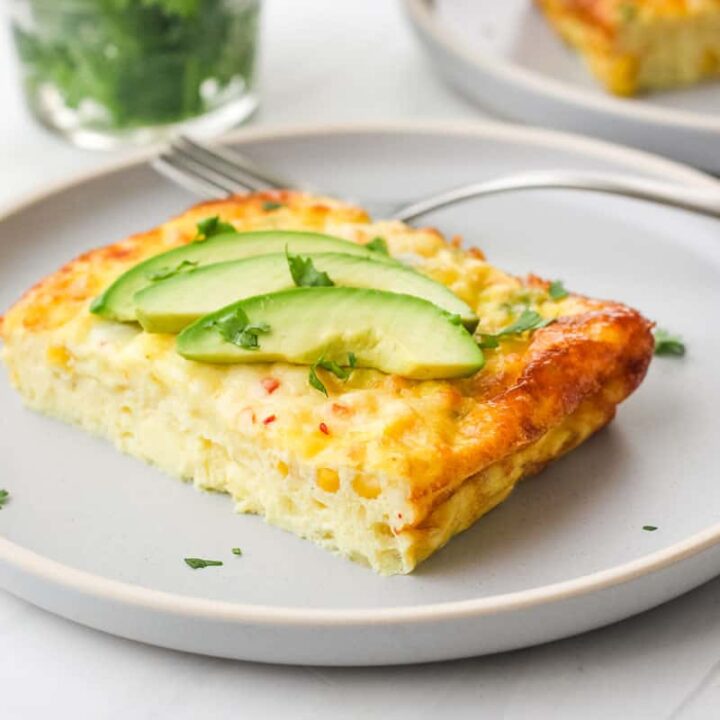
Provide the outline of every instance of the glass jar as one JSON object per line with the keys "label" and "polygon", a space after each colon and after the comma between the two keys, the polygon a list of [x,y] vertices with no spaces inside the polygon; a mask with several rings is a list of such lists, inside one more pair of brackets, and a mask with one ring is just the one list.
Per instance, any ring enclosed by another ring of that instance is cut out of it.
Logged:
{"label": "glass jar", "polygon": [[9,0],[13,34],[20,62],[26,98],[34,114],[45,125],[84,147],[108,148],[127,143],[140,144],[161,140],[180,129],[203,135],[214,134],[241,122],[256,109],[255,72],[260,0]]}

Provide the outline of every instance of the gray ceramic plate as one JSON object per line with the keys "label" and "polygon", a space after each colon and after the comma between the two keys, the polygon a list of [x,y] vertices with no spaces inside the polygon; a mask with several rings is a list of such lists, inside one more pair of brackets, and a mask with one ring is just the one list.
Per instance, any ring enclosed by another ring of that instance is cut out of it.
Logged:
{"label": "gray ceramic plate", "polygon": [[404,0],[408,15],[423,45],[430,54],[434,68],[452,85],[469,97],[502,116],[524,122],[592,135],[652,151],[720,173],[720,84],[711,82],[676,91],[656,93],[637,98],[618,98],[607,94],[591,76],[577,53],[561,42],[530,0]]}
{"label": "gray ceramic plate", "polygon": [[[626,301],[686,338],[690,352],[683,360],[656,360],[643,387],[621,408],[617,421],[577,451],[520,487],[511,499],[407,577],[383,578],[253,518],[234,515],[226,497],[204,494],[114,450],[108,443],[25,410],[0,372],[0,486],[12,491],[12,501],[0,513],[0,585],[51,611],[105,631],[159,645],[221,656],[287,663],[382,664],[454,658],[524,646],[584,631],[650,608],[720,573],[720,421],[718,417],[720,337],[715,325],[720,299],[720,222],[620,198],[558,191],[499,197],[445,211],[427,219],[450,234],[460,233],[501,265],[520,274],[531,270],[591,294]],[[569,136],[493,125],[451,126],[405,125],[240,132],[231,139],[260,162],[289,176],[358,200],[403,200],[452,185],[522,169],[558,167],[623,171],[689,184],[714,184],[696,172],[643,154]],[[77,253],[151,226],[184,209],[194,199],[168,184],[140,161],[77,179],[14,208],[0,222],[0,307],[6,307],[29,285]],[[226,559],[225,567],[192,572],[181,561],[187,555]],[[235,545],[244,548],[242,559],[228,554]]]}

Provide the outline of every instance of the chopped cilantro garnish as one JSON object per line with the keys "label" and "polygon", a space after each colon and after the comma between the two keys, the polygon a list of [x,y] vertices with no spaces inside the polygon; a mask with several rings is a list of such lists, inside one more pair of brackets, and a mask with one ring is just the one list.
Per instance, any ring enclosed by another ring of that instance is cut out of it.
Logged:
{"label": "chopped cilantro garnish", "polygon": [[316,371],[316,367],[314,364],[310,369],[308,379],[309,384],[314,388],[323,394],[327,397],[328,395],[327,389],[317,375]]}
{"label": "chopped cilantro garnish", "polygon": [[367,248],[374,251],[387,256],[389,253],[388,246],[385,238],[379,236],[375,236],[366,246]]}
{"label": "chopped cilantro garnish", "polygon": [[554,300],[560,300],[566,298],[569,294],[565,288],[562,281],[556,280],[551,283],[548,289],[548,293],[550,297]]}
{"label": "chopped cilantro garnish", "polygon": [[198,569],[215,566],[223,566],[223,561],[200,559],[202,558],[184,558],[184,562],[193,569]]}
{"label": "chopped cilantro garnish", "polygon": [[281,203],[273,201],[267,201],[262,204],[262,209],[267,212],[271,212],[283,207],[285,206]]}
{"label": "chopped cilantro garnish", "polygon": [[501,331],[497,335],[501,336],[517,334],[541,328],[552,322],[551,320],[544,319],[536,311],[525,309],[518,319]]}
{"label": "chopped cilantro garnish", "polygon": [[206,326],[216,328],[222,337],[229,342],[247,350],[255,350],[259,348],[258,335],[266,334],[271,331],[269,324],[262,322],[255,323],[251,322],[246,313],[240,307],[235,307],[218,318],[211,319]]}
{"label": "chopped cilantro garnish", "polygon": [[326,360],[322,357],[311,366],[309,373],[308,381],[311,386],[321,392],[326,396],[328,396],[327,388],[317,375],[317,368],[321,368],[331,373],[340,380],[345,381],[349,378],[356,364],[356,358],[354,353],[348,353],[348,364],[350,369],[346,369],[335,362],[330,360]]}
{"label": "chopped cilantro garnish", "polygon": [[478,344],[481,348],[486,349],[497,348],[501,340],[508,336],[517,335],[544,327],[554,321],[542,318],[536,311],[525,309],[515,321],[497,333],[493,334],[481,334]]}
{"label": "chopped cilantro garnish", "polygon": [[1,491],[0,489],[0,508],[1,510],[6,503],[7,503],[10,496],[10,493],[6,490],[2,489]]}
{"label": "chopped cilantro garnish", "polygon": [[657,526],[649,525],[644,525],[642,529],[645,531],[652,532],[657,530],[658,528]]}
{"label": "chopped cilantro garnish", "polygon": [[259,3],[205,0],[83,0],[70,4],[59,2],[32,4],[32,23],[15,21],[14,33],[26,77],[34,89],[52,87],[58,105],[76,111],[87,104],[102,120],[102,125],[113,131],[168,124],[187,120],[216,109],[220,98],[235,96],[238,86],[250,87],[254,75]]}
{"label": "chopped cilantro garnish", "polygon": [[335,362],[327,360],[321,359],[314,365],[330,372],[339,379],[346,380],[350,377],[351,371],[344,368]]}
{"label": "chopped cilantro garnish", "polygon": [[683,342],[679,337],[671,335],[668,331],[659,328],[654,331],[654,337],[655,341],[654,352],[655,356],[674,356],[679,357],[684,356],[686,352],[686,348]]}
{"label": "chopped cilantro garnish", "polygon": [[198,265],[197,261],[184,260],[174,267],[165,267],[158,270],[147,275],[148,279],[152,281],[158,281],[166,279],[190,269],[194,268]]}
{"label": "chopped cilantro garnish", "polygon": [[486,334],[482,334],[478,342],[478,346],[482,349],[493,349],[499,347],[500,341],[498,336]]}
{"label": "chopped cilantro garnish", "polygon": [[286,257],[292,278],[296,286],[301,287],[323,287],[334,286],[334,282],[330,278],[327,273],[316,269],[311,258],[291,254],[286,245]]}
{"label": "chopped cilantro garnish", "polygon": [[237,556],[241,556],[243,554],[242,549],[238,547],[234,547],[233,549],[232,547],[232,553]]}
{"label": "chopped cilantro garnish", "polygon": [[201,242],[206,240],[215,235],[226,233],[237,233],[236,229],[232,224],[221,221],[219,216],[211,216],[197,223],[197,232],[194,241]]}

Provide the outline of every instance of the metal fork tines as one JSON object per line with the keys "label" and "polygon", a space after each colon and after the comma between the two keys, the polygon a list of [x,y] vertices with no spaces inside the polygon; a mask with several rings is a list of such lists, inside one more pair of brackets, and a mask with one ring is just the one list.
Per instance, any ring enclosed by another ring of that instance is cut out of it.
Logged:
{"label": "metal fork tines", "polygon": [[[482,181],[431,195],[408,204],[391,208],[384,216],[408,222],[435,210],[477,198],[518,191],[561,189],[592,191],[624,196],[697,212],[720,219],[720,188],[684,186],[638,177],[602,172],[583,172],[571,170],[536,170]],[[221,151],[206,147],[182,135],[172,142],[167,150],[153,161],[153,166],[164,175],[189,190],[204,197],[218,198],[241,192],[283,188],[293,189],[293,185],[255,166],[253,162],[239,153],[223,147]]]}
{"label": "metal fork tines", "polygon": [[259,169],[247,158],[226,148],[219,152],[198,143],[185,136],[179,136],[169,144],[169,148],[152,161],[153,167],[165,176],[194,193],[211,198],[215,198],[248,191],[260,191],[268,189],[289,188],[290,184]]}

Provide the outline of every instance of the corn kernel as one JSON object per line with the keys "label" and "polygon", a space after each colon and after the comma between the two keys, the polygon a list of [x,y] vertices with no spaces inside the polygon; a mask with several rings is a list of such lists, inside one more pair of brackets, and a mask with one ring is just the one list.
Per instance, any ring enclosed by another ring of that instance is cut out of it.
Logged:
{"label": "corn kernel", "polygon": [[72,357],[68,350],[63,345],[53,345],[48,347],[47,352],[47,359],[50,364],[62,367],[66,367],[70,361]]}
{"label": "corn kernel", "polygon": [[353,479],[352,486],[356,494],[365,499],[375,499],[380,495],[381,489],[377,479],[363,474],[359,474]]}
{"label": "corn kernel", "polygon": [[328,468],[320,468],[317,472],[317,477],[316,482],[319,487],[326,492],[335,493],[339,488],[339,477],[337,472]]}

